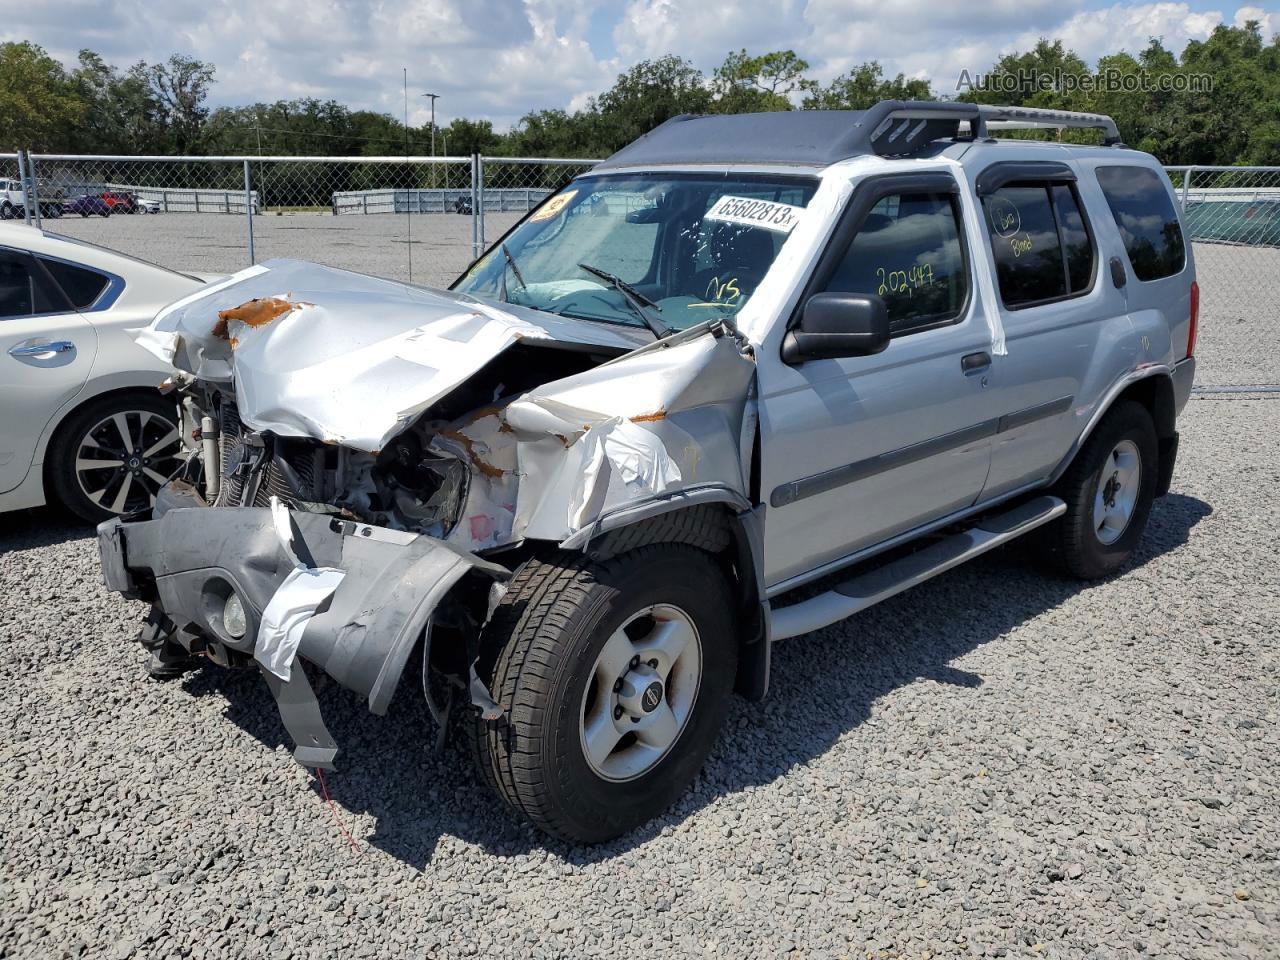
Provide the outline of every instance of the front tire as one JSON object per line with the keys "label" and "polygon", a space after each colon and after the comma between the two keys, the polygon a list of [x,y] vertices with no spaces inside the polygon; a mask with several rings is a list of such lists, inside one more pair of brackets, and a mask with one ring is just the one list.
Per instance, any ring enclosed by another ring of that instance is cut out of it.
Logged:
{"label": "front tire", "polygon": [[737,661],[732,597],[724,575],[710,555],[690,547],[664,544],[644,547],[600,563],[562,552],[547,560],[531,559],[520,569],[485,632],[485,648],[492,652],[492,693],[507,717],[495,725],[477,719],[472,729],[479,773],[510,807],[549,834],[569,841],[591,843],[613,838],[657,816],[681,795],[702,767],[727,712]]}
{"label": "front tire", "polygon": [[1067,511],[1057,522],[1045,526],[1041,541],[1057,571],[1081,579],[1096,579],[1116,573],[1128,560],[1144,532],[1155,495],[1159,469],[1156,431],[1149,411],[1136,401],[1123,401],[1110,410],[1086,442],[1054,491],[1067,503]]}
{"label": "front tire", "polygon": [[157,393],[119,393],[88,404],[65,420],[50,446],[47,468],[47,481],[57,499],[71,511],[91,524],[152,506],[157,491],[179,467],[182,448],[176,405]]}
{"label": "front tire", "polygon": [[14,207],[7,201],[0,205],[0,219],[7,220],[14,218]]}

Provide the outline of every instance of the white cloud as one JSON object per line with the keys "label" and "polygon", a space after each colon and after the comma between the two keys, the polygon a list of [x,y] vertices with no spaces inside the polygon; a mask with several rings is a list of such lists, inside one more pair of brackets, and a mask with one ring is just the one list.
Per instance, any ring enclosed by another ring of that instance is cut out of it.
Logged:
{"label": "white cloud", "polygon": [[1280,28],[1280,14],[1274,15],[1256,6],[1245,6],[1238,9],[1234,17],[1233,24],[1238,27],[1244,27],[1247,22],[1256,20],[1259,24],[1264,40],[1273,36]]}
{"label": "white cloud", "polygon": [[939,92],[952,92],[959,71],[984,72],[1001,53],[1030,48],[1039,37],[1059,38],[1088,61],[1121,48],[1137,53],[1155,35],[1177,53],[1189,39],[1204,39],[1218,23],[1259,20],[1267,37],[1280,25],[1262,6],[1243,6],[1233,11],[1196,10],[1187,2],[1120,3],[1101,9],[1086,9],[1098,0],[987,0],[977,5],[941,4],[934,0],[563,0],[308,0],[115,0],[0,0],[0,40],[33,40],[70,65],[81,47],[89,47],[121,67],[142,58],[154,62],[176,51],[210,61],[218,68],[214,102],[228,104],[312,96],[399,115],[402,109],[401,67],[408,66],[412,120],[420,124],[429,113],[421,92],[439,93],[438,120],[462,116],[490,119],[502,129],[533,108],[577,108],[610,85],[619,72],[639,60],[674,52],[709,73],[732,50],[764,51],[791,48],[812,64],[812,76],[824,81],[864,61],[878,58],[887,72],[931,79]]}
{"label": "white cloud", "polygon": [[[1062,39],[1065,46],[1072,49],[1088,62],[1095,62],[1099,56],[1123,50],[1135,55],[1145,48],[1151,38],[1160,38],[1165,46],[1176,53],[1180,53],[1190,39],[1206,39],[1223,19],[1221,12],[1195,12],[1185,3],[1167,2],[1135,5],[1118,4],[1106,9],[1080,13],[1055,27],[1049,36]],[[1025,49],[1036,41],[1037,35],[1024,34],[1014,42],[1014,48]]]}

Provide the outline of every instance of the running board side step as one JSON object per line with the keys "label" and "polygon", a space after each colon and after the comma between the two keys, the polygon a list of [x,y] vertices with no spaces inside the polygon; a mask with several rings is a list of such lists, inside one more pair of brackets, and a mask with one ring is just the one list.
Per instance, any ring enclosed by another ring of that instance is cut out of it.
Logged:
{"label": "running board side step", "polygon": [[1066,503],[1057,497],[1042,495],[1003,512],[989,515],[965,531],[950,536],[916,552],[847,580],[832,590],[796,604],[770,611],[770,641],[786,639],[816,630],[846,618],[963,563],[1059,517],[1066,511]]}

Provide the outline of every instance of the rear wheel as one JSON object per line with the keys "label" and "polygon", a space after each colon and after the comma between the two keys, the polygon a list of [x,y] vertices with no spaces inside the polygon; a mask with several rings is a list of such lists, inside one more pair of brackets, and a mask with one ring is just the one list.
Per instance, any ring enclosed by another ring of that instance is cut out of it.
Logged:
{"label": "rear wheel", "polygon": [[724,576],[710,555],[686,546],[654,545],[597,564],[572,554],[528,562],[519,572],[486,631],[485,641],[495,647],[491,691],[506,713],[505,722],[491,725],[477,719],[473,729],[477,764],[482,776],[514,810],[550,834],[576,842],[599,842],[618,835],[660,814],[683,792],[704,763],[727,711],[737,660],[731,596]]}
{"label": "rear wheel", "polygon": [[157,492],[177,469],[182,449],[176,406],[158,394],[127,393],[110,396],[77,412],[63,424],[49,451],[48,477],[54,493],[67,508],[89,522],[96,522],[152,506]]}
{"label": "rear wheel", "polygon": [[0,204],[0,219],[6,220],[14,218],[14,207],[10,202],[6,201]]}
{"label": "rear wheel", "polygon": [[1126,563],[1144,532],[1154,499],[1158,472],[1158,445],[1153,421],[1147,409],[1135,401],[1123,401],[1109,412],[1084,445],[1055,491],[1067,504],[1067,512],[1055,523],[1045,526],[1041,541],[1058,570],[1082,579],[1093,579],[1113,574]]}

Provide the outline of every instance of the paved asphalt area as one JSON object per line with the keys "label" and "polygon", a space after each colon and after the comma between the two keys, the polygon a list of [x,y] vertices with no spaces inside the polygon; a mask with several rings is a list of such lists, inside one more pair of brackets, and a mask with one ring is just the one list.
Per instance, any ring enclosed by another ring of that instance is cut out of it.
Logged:
{"label": "paved asphalt area", "polygon": [[[49,509],[0,516],[0,840],[0,958],[119,957],[781,957],[1276,957],[1280,952],[1279,688],[1280,393],[1197,395],[1181,418],[1182,450],[1171,494],[1157,503],[1135,564],[1114,579],[1089,586],[1037,574],[1030,548],[1016,543],[835,626],[776,647],[771,699],[758,706],[737,701],[710,761],[689,792],[659,820],[607,845],[585,849],[550,841],[504,814],[473,775],[459,736],[436,758],[431,722],[410,684],[382,719],[328,680],[318,686],[329,723],[344,751],[327,783],[332,809],[313,775],[295,764],[267,688],[257,675],[208,667],[165,685],[146,680],[135,637],[144,608],[103,590],[92,532]],[[1216,385],[1280,381],[1274,309],[1250,322],[1205,319],[1199,381]]]}

